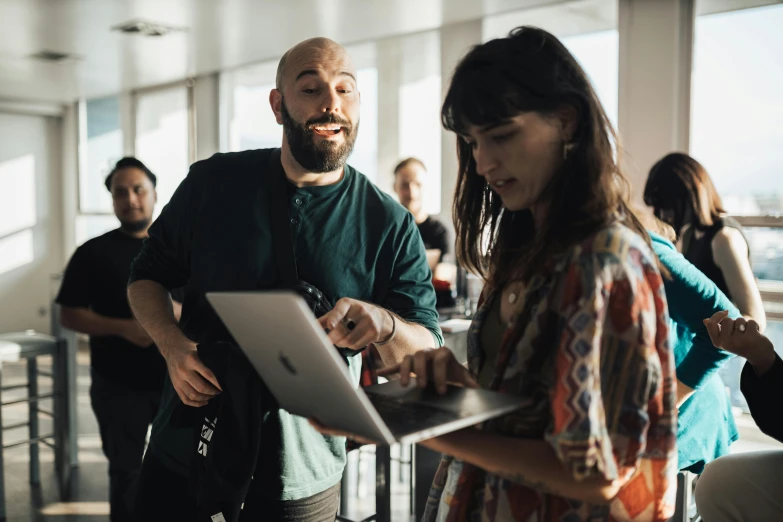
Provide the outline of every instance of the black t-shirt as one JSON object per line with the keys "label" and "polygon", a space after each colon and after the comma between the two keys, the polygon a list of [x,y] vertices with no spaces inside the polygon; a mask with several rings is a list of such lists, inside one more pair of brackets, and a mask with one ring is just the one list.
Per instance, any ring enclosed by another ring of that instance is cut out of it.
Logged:
{"label": "black t-shirt", "polygon": [[447,231],[444,225],[436,219],[428,216],[426,220],[417,225],[426,249],[439,249],[441,253],[440,261],[442,261],[444,256],[450,251]]}
{"label": "black t-shirt", "polygon": [[[144,239],[130,237],[117,229],[88,241],[77,249],[67,266],[56,302],[64,307],[88,308],[98,314],[112,318],[129,319],[133,317],[127,298],[127,288],[132,262],[141,250]],[[90,336],[91,369],[105,378],[134,390],[162,390],[166,369],[165,361],[155,346],[140,347],[119,336]]]}
{"label": "black t-shirt", "polygon": [[[715,283],[718,288],[725,293],[728,298],[733,299],[722,271],[715,262],[712,250],[712,243],[716,235],[725,227],[735,228],[745,237],[742,227],[736,220],[730,217],[723,217],[716,220],[712,226],[703,228],[703,236],[696,238],[693,225],[687,229],[683,237],[683,256]],[[748,248],[748,257],[750,257],[750,252]]]}

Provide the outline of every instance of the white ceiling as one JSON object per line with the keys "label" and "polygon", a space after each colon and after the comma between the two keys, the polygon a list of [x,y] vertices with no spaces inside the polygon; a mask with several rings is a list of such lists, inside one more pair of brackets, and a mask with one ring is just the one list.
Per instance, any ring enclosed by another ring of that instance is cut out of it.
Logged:
{"label": "white ceiling", "polygon": [[[555,11],[571,14],[561,20],[561,32],[568,32],[574,23],[581,28],[605,25],[610,18],[616,19],[617,0],[0,0],[0,106],[7,101],[69,102],[79,98],[106,95],[163,84],[278,57],[298,41],[315,36],[326,36],[344,44],[357,43],[428,30],[451,24],[502,14],[516,21],[518,10],[526,10],[520,21],[538,24],[537,11],[551,19],[553,9],[534,9],[557,5]],[[148,37],[111,31],[112,27],[136,19],[161,23],[185,29],[160,37]],[[777,3],[783,0],[696,0],[699,14]],[[75,54],[76,58],[54,63],[32,59],[29,55],[43,50]]]}
{"label": "white ceiling", "polygon": [[[570,0],[0,0],[0,99],[68,102],[78,98],[104,95],[166,83],[277,57],[297,42],[313,36],[326,36],[346,44],[432,29],[441,26],[531,7],[562,3]],[[186,29],[160,37],[148,37],[111,31],[112,27],[134,19],[141,19]],[[43,50],[72,53],[78,58],[53,63],[32,59],[29,55]]]}

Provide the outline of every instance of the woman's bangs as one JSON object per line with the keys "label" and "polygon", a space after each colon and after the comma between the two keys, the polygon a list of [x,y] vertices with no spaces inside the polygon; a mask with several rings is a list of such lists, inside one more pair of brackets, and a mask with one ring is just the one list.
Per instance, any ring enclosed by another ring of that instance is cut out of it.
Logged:
{"label": "woman's bangs", "polygon": [[483,68],[461,69],[456,72],[449,91],[444,102],[442,113],[442,121],[444,128],[459,135],[466,135],[469,127],[474,126],[483,126],[496,123],[510,119],[520,113],[522,109],[512,102],[513,98],[508,91],[507,82],[493,74],[489,67]]}

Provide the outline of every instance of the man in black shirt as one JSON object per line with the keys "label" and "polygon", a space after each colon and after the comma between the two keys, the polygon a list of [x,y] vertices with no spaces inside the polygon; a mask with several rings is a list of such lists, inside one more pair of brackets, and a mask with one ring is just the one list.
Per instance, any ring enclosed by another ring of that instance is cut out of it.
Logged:
{"label": "man in black shirt", "polygon": [[78,248],[68,264],[57,299],[61,309],[61,322],[64,327],[90,335],[91,372],[92,380],[90,392],[92,406],[98,422],[104,452],[109,462],[111,521],[130,520],[128,505],[129,490],[140,468],[148,427],[157,412],[166,369],[164,360],[143,328],[133,316],[127,301],[126,290],[132,262],[140,251],[150,225],[157,196],[155,191],[156,177],[142,162],[134,158],[122,158],[106,178],[106,186],[112,195],[115,214],[121,223],[119,228],[88,241]]}
{"label": "man in black shirt", "polygon": [[395,167],[394,174],[395,178],[394,189],[399,198],[401,204],[413,215],[426,249],[428,261],[435,277],[440,278],[440,272],[444,271],[442,265],[444,258],[450,251],[447,228],[438,220],[428,215],[423,206],[423,187],[426,169],[422,161],[412,157],[403,160]]}

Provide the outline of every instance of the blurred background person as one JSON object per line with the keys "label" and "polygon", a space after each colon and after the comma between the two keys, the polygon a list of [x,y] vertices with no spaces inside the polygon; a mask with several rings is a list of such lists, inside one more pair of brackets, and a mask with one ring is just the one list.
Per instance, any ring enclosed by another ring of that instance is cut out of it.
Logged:
{"label": "blurred background person", "polygon": [[739,223],[727,215],[720,198],[705,168],[693,158],[684,153],[673,153],[664,157],[651,168],[644,192],[645,203],[653,208],[656,216],[671,226],[677,235],[679,247],[685,258],[714,282],[722,292],[728,296],[746,318],[752,318],[759,324],[763,333],[766,323],[766,316],[756,281],[751,268],[749,246]]}
{"label": "blurred background person", "polygon": [[[141,467],[148,428],[158,410],[167,365],[153,342],[131,312],[126,295],[126,290],[132,262],[140,252],[151,223],[156,201],[156,177],[139,159],[127,157],[118,161],[105,180],[105,184],[112,196],[114,212],[120,223],[120,227],[86,242],[76,250],[67,266],[56,301],[61,307],[61,323],[65,327],[90,336],[91,379],[90,399],[99,427],[103,451],[109,462],[111,521],[130,521],[129,502],[133,494],[133,486]],[[181,307],[175,302],[175,312],[178,318]]]}
{"label": "blurred background person", "polygon": [[[678,247],[688,261],[715,283],[720,290],[733,302],[745,318],[756,320],[763,332],[766,326],[766,315],[758,286],[751,267],[749,245],[738,222],[727,215],[720,197],[705,168],[693,158],[684,153],[670,153],[660,160],[651,168],[644,192],[644,202],[653,208],[656,216],[673,227],[677,236]],[[733,404],[744,405],[744,400],[739,389],[740,362],[733,360],[726,365],[725,380],[731,391]]]}
{"label": "blurred background person", "polygon": [[455,274],[453,265],[443,263],[444,258],[453,251],[447,229],[438,219],[428,214],[424,208],[424,188],[426,184],[427,171],[423,162],[417,158],[411,157],[399,162],[394,170],[394,190],[398,197],[400,202],[413,216],[418,228],[425,246],[428,262],[433,273],[435,279],[452,282]]}

